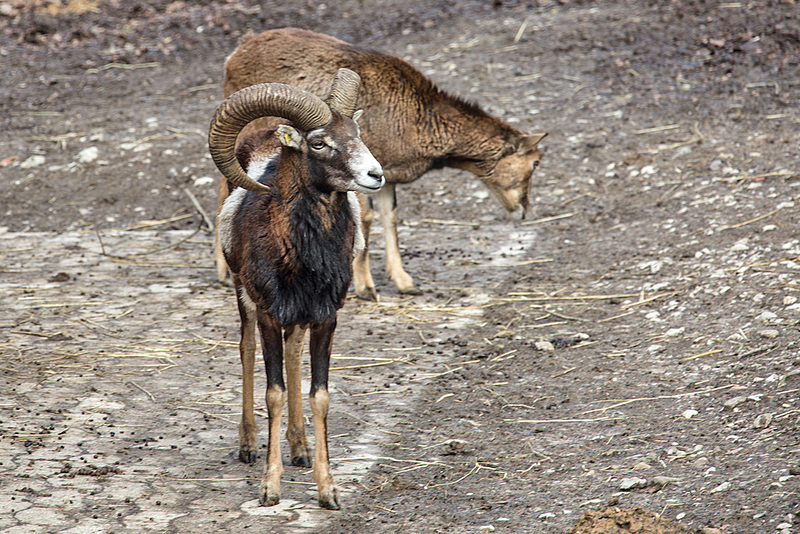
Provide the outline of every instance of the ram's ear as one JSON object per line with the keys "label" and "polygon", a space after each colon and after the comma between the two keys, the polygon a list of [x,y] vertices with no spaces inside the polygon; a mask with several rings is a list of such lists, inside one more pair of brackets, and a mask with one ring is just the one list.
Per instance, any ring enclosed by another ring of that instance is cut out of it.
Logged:
{"label": "ram's ear", "polygon": [[279,140],[282,145],[293,149],[300,150],[304,141],[304,140],[300,132],[290,125],[283,124],[278,126],[276,133]]}
{"label": "ram's ear", "polygon": [[518,154],[523,155],[531,151],[536,148],[539,143],[543,139],[549,134],[544,133],[542,134],[534,134],[528,135],[522,138],[520,142],[517,150]]}
{"label": "ram's ear", "polygon": [[360,110],[356,110],[353,115],[352,118],[357,123],[363,114],[363,109],[358,109]]}

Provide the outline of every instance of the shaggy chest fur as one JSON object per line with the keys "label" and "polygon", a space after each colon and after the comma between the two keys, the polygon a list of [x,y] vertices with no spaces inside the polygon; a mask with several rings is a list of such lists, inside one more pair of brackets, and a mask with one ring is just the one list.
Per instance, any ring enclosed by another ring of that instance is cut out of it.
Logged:
{"label": "shaggy chest fur", "polygon": [[343,305],[352,275],[352,258],[356,222],[345,194],[334,194],[333,198],[321,193],[297,195],[295,199],[287,202],[276,187],[268,194],[245,193],[230,223],[233,228],[255,229],[260,238],[252,239],[247,235],[231,233],[224,253],[232,271],[239,276],[249,297],[261,308],[265,310],[282,326],[318,324],[335,318],[337,310]]}

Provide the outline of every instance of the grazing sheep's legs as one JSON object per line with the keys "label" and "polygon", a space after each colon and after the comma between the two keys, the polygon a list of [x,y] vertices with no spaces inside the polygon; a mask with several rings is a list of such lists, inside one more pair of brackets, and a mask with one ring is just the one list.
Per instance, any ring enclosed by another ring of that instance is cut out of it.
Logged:
{"label": "grazing sheep's legs", "polygon": [[282,410],[286,400],[286,389],[283,377],[283,351],[281,333],[281,329],[271,317],[259,310],[258,315],[258,321],[261,332],[263,352],[267,375],[267,385],[266,400],[269,418],[268,450],[263,478],[259,490],[260,504],[265,505],[274,505],[280,501],[280,478],[283,472],[283,467],[280,450],[280,431]]}
{"label": "grazing sheep's legs", "polygon": [[358,299],[377,301],[377,294],[372,276],[370,271],[368,254],[369,250],[369,240],[371,228],[374,217],[374,212],[371,198],[361,193],[358,193],[358,199],[361,206],[361,218],[362,230],[365,242],[364,249],[358,252],[354,260],[353,284]]}
{"label": "grazing sheep's legs", "polygon": [[216,225],[214,256],[219,282],[227,282],[228,280],[229,270],[222,248],[219,237],[219,213],[228,195],[228,185],[227,181],[224,177],[220,179],[220,181],[218,188],[218,205]]}
{"label": "grazing sheep's legs", "polygon": [[314,421],[315,435],[315,455],[313,471],[313,476],[318,488],[318,499],[320,506],[327,509],[336,510],[340,509],[340,499],[339,490],[330,471],[328,446],[327,417],[329,408],[328,375],[333,335],[336,324],[335,320],[312,327],[310,341],[312,379],[309,398]]}
{"label": "grazing sheep's legs", "polygon": [[291,451],[291,462],[293,466],[311,467],[311,452],[306,435],[303,416],[301,382],[301,366],[303,346],[306,329],[298,326],[285,332],[284,356],[287,382],[288,402],[288,426],[286,436],[289,442]]}
{"label": "grazing sheep's legs", "polygon": [[385,258],[386,270],[387,275],[396,285],[400,293],[413,295],[422,293],[415,287],[412,277],[403,269],[397,236],[397,216],[398,212],[396,199],[395,184],[386,183],[376,195],[379,214],[384,227],[385,247],[386,254]]}
{"label": "grazing sheep's legs", "polygon": [[[248,463],[255,462],[257,454],[257,424],[254,417],[254,367],[256,344],[255,336],[256,312],[252,302],[246,296],[237,298],[241,321],[240,357],[242,366],[242,414],[239,429],[239,457],[241,461]],[[237,283],[237,295],[241,295],[240,288]]]}

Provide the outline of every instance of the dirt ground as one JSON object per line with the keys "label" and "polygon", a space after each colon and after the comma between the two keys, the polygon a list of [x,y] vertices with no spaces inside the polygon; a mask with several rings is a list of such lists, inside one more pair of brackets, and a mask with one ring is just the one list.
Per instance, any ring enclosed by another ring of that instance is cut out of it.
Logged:
{"label": "dirt ground", "polygon": [[[16,0],[0,3],[0,373],[0,528],[1,532],[330,532],[334,533],[611,532],[800,533],[800,235],[800,169],[800,7],[795,0],[701,1],[331,0],[327,2]],[[319,510],[309,470],[286,466],[282,503],[273,509],[256,506],[261,463],[252,467],[236,461],[239,377],[237,315],[231,289],[216,283],[211,258],[212,238],[201,212],[215,212],[217,175],[204,144],[208,121],[220,99],[222,63],[244,33],[289,25],[311,29],[405,57],[445,89],[530,132],[548,131],[544,158],[534,177],[528,221],[512,223],[478,180],[459,171],[436,171],[399,190],[401,243],[406,267],[424,289],[421,296],[399,296],[383,274],[382,238],[376,224],[371,255],[380,302],[349,300],[339,317],[332,373],[331,447],[334,473],[343,490],[342,512]]]}

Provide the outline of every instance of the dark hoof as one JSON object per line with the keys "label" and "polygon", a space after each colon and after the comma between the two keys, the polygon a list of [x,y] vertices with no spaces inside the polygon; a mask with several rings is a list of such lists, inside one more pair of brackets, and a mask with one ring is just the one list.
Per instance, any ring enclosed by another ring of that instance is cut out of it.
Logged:
{"label": "dark hoof", "polygon": [[280,500],[280,494],[269,494],[265,492],[260,495],[259,500],[259,504],[262,506],[273,506],[279,504]]}
{"label": "dark hoof", "polygon": [[257,456],[257,452],[249,449],[240,449],[239,453],[239,457],[240,461],[250,464],[255,463]]}
{"label": "dark hoof", "polygon": [[424,292],[417,287],[415,286],[411,286],[413,287],[407,289],[399,290],[399,293],[403,295],[410,295],[414,296],[416,295],[420,295]]}
{"label": "dark hoof", "polygon": [[357,298],[361,300],[372,301],[378,301],[377,293],[374,287],[370,288],[365,288],[364,290],[358,291],[356,293]]}
{"label": "dark hoof", "polygon": [[320,506],[325,509],[332,510],[341,510],[339,492],[338,488],[335,487],[330,490],[320,493],[318,501]]}
{"label": "dark hoof", "polygon": [[311,461],[310,457],[306,456],[295,456],[297,457],[292,457],[291,462],[293,466],[302,467],[311,467]]}

